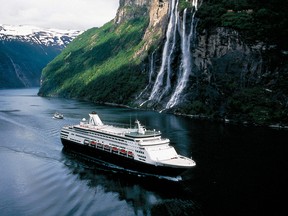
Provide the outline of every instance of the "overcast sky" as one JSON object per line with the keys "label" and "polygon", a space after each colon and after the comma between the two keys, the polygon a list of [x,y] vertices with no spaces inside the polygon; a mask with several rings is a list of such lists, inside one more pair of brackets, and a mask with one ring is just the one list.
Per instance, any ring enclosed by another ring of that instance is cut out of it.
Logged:
{"label": "overcast sky", "polygon": [[119,4],[119,0],[0,0],[0,24],[21,25],[34,25],[39,27],[50,28],[85,30],[94,27],[99,27],[114,18]]}

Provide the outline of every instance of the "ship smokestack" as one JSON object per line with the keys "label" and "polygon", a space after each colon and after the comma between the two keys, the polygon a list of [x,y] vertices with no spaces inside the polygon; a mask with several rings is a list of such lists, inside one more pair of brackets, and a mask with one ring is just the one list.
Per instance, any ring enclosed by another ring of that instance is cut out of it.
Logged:
{"label": "ship smokestack", "polygon": [[88,115],[90,116],[89,123],[90,125],[99,126],[100,126],[104,125],[97,113],[93,111],[91,114]]}

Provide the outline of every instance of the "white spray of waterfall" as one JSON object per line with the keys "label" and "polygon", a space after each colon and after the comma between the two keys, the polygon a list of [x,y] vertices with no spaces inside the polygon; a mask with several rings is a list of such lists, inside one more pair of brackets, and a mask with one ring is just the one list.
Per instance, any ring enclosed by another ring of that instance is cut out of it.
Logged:
{"label": "white spray of waterfall", "polygon": [[[154,74],[154,59],[155,51],[154,51],[151,56],[150,59],[149,74],[149,80],[148,84],[145,88],[139,95],[136,99],[140,98],[142,95],[148,88],[150,84],[152,79],[152,75]],[[148,100],[145,101],[140,104],[140,107],[144,105]]]}
{"label": "white spray of waterfall", "polygon": [[167,70],[166,85],[164,90],[160,98],[167,92],[170,90],[171,86],[171,75],[172,69],[171,67],[172,55],[174,51],[176,44],[176,35],[177,31],[178,17],[178,2],[177,0],[174,12],[174,16],[175,18],[173,34],[172,46],[169,53],[167,61]]}
{"label": "white spray of waterfall", "polygon": [[186,86],[189,79],[189,76],[191,72],[191,53],[190,49],[191,45],[191,38],[195,39],[194,38],[195,32],[194,22],[195,24],[195,14],[197,10],[198,5],[198,1],[197,0],[193,0],[192,5],[193,5],[195,9],[193,11],[191,23],[191,27],[190,31],[188,35],[186,33],[186,23],[187,9],[185,9],[183,14],[182,33],[181,38],[182,44],[181,42],[182,60],[181,65],[182,69],[182,73],[180,75],[174,92],[171,97],[166,106],[166,109],[170,108],[174,106],[178,103],[180,96],[182,92]]}
{"label": "white spray of waterfall", "polygon": [[151,56],[150,61],[149,76],[149,84],[151,82],[153,73],[154,73],[154,57],[155,51],[154,51]]}
{"label": "white spray of waterfall", "polygon": [[[175,14],[177,14],[177,7],[175,10],[175,0],[171,0],[170,4],[169,21],[167,30],[166,35],[166,39],[163,50],[162,55],[162,59],[161,66],[155,81],[149,100],[154,99],[155,99],[160,90],[164,83],[163,82],[164,77],[165,73],[165,69],[167,68],[168,63],[168,59],[171,58],[171,54],[172,49],[175,45],[175,41],[173,40],[173,36],[174,30],[176,27],[175,22],[176,24],[176,18]],[[158,97],[157,100],[161,100],[161,97]],[[178,5],[178,0],[177,0],[176,4]],[[172,48],[171,45],[171,39],[172,41]],[[169,79],[169,84],[170,82],[170,78],[166,78]],[[171,70],[170,68],[170,72],[171,74]]]}

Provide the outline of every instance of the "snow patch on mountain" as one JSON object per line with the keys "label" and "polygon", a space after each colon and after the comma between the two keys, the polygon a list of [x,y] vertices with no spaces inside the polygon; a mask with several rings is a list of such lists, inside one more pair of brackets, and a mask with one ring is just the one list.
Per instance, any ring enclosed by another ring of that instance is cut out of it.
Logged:
{"label": "snow patch on mountain", "polygon": [[68,44],[75,38],[82,33],[83,33],[83,31],[75,30],[68,30],[54,29],[52,28],[48,29],[27,25],[21,25],[17,26],[9,25],[5,25],[0,24],[0,41],[9,41],[16,40],[24,42],[34,43],[47,46],[58,46],[63,48]]}

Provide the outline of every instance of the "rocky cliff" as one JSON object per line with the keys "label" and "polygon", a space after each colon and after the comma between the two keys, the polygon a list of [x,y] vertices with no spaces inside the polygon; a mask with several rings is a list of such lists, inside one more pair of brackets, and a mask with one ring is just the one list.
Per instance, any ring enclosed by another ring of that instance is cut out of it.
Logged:
{"label": "rocky cliff", "polygon": [[[261,124],[269,124],[283,122],[288,123],[287,106],[288,87],[287,78],[287,56],[285,51],[277,49],[273,45],[259,41],[252,42],[245,40],[240,33],[232,28],[217,27],[208,29],[198,28],[199,19],[196,14],[202,3],[200,0],[120,0],[120,6],[114,21],[109,23],[97,30],[91,30],[85,33],[61,53],[59,57],[45,68],[42,75],[44,82],[38,94],[43,95],[53,95],[64,97],[85,98],[94,102],[122,104],[141,108],[199,116],[203,116],[215,119],[222,119]],[[79,62],[81,67],[72,63]]]}
{"label": "rocky cliff", "polygon": [[[272,45],[260,41],[251,43],[246,41],[239,32],[230,28],[217,27],[213,29],[197,31],[193,30],[199,20],[193,17],[195,11],[201,5],[201,1],[190,1],[195,9],[184,11],[179,10],[180,1],[170,1],[170,11],[172,3],[178,8],[178,12],[174,11],[175,15],[167,10],[167,19],[162,18],[161,22],[166,24],[166,37],[162,37],[164,41],[150,55],[150,67],[148,72],[149,82],[144,90],[138,96],[136,102],[137,106],[155,109],[170,112],[183,113],[220,119],[261,124],[276,122],[287,122],[287,98],[288,94],[285,79],[287,75],[287,55],[285,51],[277,49]],[[173,21],[167,24],[166,19]],[[172,23],[175,27],[169,28]],[[167,50],[164,49],[167,42]]]}
{"label": "rocky cliff", "polygon": [[183,97],[187,101],[191,101],[190,105],[195,114],[207,114],[211,116],[230,119],[243,122],[246,121],[261,124],[267,122],[287,121],[287,91],[285,77],[287,77],[287,56],[280,50],[275,49],[275,47],[261,42],[250,44],[246,43],[238,32],[234,30],[226,28],[217,28],[210,32],[205,31],[197,33],[197,39],[195,48],[193,51],[193,59],[194,69],[191,74],[189,87]]}

